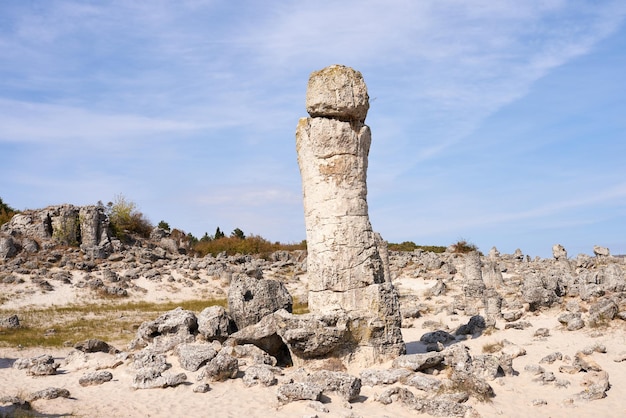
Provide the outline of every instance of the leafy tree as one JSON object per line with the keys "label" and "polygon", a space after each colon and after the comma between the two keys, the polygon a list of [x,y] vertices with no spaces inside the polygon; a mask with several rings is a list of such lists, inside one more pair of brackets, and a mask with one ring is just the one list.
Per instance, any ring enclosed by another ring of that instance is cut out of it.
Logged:
{"label": "leafy tree", "polygon": [[144,216],[141,212],[137,211],[135,203],[126,199],[122,194],[115,195],[115,200],[107,204],[106,212],[109,218],[110,224],[114,234],[120,239],[125,239],[129,233],[134,233],[146,238],[149,237],[152,230],[152,225]]}
{"label": "leafy tree", "polygon": [[7,222],[12,218],[14,214],[18,213],[18,211],[9,206],[3,202],[1,198],[0,199],[0,225],[2,225]]}
{"label": "leafy tree", "polygon": [[235,228],[231,234],[231,237],[243,240],[247,238],[246,237],[244,233],[240,228]]}
{"label": "leafy tree", "polygon": [[163,220],[161,220],[157,226],[162,229],[169,232],[170,230],[170,225],[166,222]]}
{"label": "leafy tree", "polygon": [[209,233],[205,232],[203,236],[200,238],[200,242],[208,242],[212,240],[212,237],[207,234]]}
{"label": "leafy tree", "polygon": [[216,240],[220,239],[225,237],[225,234],[220,230],[219,226],[218,226],[215,233],[214,238]]}
{"label": "leafy tree", "polygon": [[196,245],[199,241],[198,240],[192,233],[188,233],[186,236],[191,246],[192,246]]}

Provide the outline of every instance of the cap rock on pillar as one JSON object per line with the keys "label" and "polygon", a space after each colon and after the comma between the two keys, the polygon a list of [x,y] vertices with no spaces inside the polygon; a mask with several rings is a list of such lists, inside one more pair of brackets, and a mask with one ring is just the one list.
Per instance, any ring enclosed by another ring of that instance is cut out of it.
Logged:
{"label": "cap rock on pillar", "polygon": [[342,65],[332,65],[321,70],[313,72],[310,76],[306,96],[306,109],[311,117],[325,117],[345,121],[353,121],[364,122],[369,108],[369,98],[366,85],[360,72]]}

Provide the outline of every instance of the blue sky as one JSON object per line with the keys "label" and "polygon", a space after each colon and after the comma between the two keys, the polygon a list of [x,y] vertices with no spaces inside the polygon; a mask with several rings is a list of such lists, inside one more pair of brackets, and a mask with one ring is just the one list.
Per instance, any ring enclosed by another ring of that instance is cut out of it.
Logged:
{"label": "blue sky", "polygon": [[300,177],[294,148],[297,119],[306,115],[304,100],[309,73],[331,64],[345,64],[362,72],[372,100],[367,120],[373,135],[368,176],[368,201],[372,226],[391,242],[411,241],[426,245],[447,245],[466,238],[486,253],[494,245],[504,254],[519,248],[527,255],[549,257],[553,243],[563,244],[571,256],[592,253],[593,244],[609,247],[615,255],[626,251],[626,1],[515,0],[329,1],[135,1],[0,1],[0,198],[18,210],[65,203],[80,205],[111,201],[118,193],[133,201],[154,224],[161,220],[195,235],[236,228],[274,241],[297,242],[305,238]]}

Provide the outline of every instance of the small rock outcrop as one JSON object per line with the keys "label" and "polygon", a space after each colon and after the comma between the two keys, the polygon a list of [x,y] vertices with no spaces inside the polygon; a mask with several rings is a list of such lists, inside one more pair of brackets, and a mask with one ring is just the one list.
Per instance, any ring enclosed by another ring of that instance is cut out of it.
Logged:
{"label": "small rock outcrop", "polygon": [[[4,259],[15,255],[19,249],[32,247],[31,241],[40,242],[43,248],[51,248],[58,244],[73,246],[79,246],[85,253],[94,258],[104,258],[112,252],[108,218],[105,213],[103,206],[99,205],[84,206],[80,207],[69,204],[51,206],[38,210],[29,210],[15,214],[10,221],[0,227],[0,233],[5,236],[0,238],[0,257],[6,252]],[[12,237],[13,250],[1,250],[7,246],[6,236]]]}

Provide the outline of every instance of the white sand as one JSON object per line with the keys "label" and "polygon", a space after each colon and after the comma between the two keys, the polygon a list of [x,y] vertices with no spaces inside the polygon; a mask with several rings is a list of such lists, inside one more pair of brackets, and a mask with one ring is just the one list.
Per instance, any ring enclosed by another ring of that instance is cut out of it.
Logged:
{"label": "white sand", "polygon": [[[131,389],[132,374],[126,363],[112,370],[113,380],[98,386],[83,387],[78,384],[79,377],[112,359],[108,354],[89,354],[90,367],[78,370],[75,363],[65,365],[63,360],[73,349],[32,349],[0,348],[0,396],[25,395],[51,386],[70,390],[71,398],[33,401],[33,407],[39,412],[58,416],[111,417],[300,417],[305,416],[336,417],[358,416],[365,417],[410,417],[423,416],[397,403],[385,406],[374,400],[386,387],[363,387],[359,401],[349,404],[333,394],[325,405],[329,413],[320,412],[309,407],[309,401],[299,401],[280,407],[276,400],[276,386],[246,388],[241,379],[212,384],[208,393],[193,393],[198,372],[182,371],[175,356],[168,357],[173,366],[168,372],[186,372],[188,383],[174,388],[139,390]],[[482,354],[482,346],[505,339],[524,348],[528,354],[514,359],[513,365],[518,374],[499,378],[490,382],[496,395],[489,403],[481,403],[472,398],[469,402],[482,417],[626,417],[626,362],[613,362],[615,358],[626,349],[626,335],[624,322],[615,319],[608,329],[584,329],[573,332],[564,331],[557,320],[558,309],[537,314],[527,313],[523,319],[534,326],[525,330],[504,329],[504,322],[498,324],[499,331],[461,342],[470,347],[472,355]],[[567,402],[585,388],[579,385],[586,373],[569,374],[559,373],[559,365],[567,364],[564,360],[541,366],[554,373],[557,379],[566,379],[572,383],[566,389],[533,381],[535,376],[523,370],[525,365],[539,363],[540,358],[557,351],[572,359],[577,352],[594,343],[606,345],[607,353],[593,353],[590,357],[609,373],[611,387],[604,400]],[[69,286],[57,286],[54,292],[27,291],[5,302],[1,308],[19,310],[32,305],[59,305],[79,301],[86,302],[93,298],[89,292]],[[197,289],[169,283],[156,283],[140,278],[136,284],[149,290],[130,297],[150,301],[197,299],[200,295]],[[32,357],[41,354],[53,354],[62,365],[55,376],[29,377],[24,371],[10,367],[17,358]],[[451,317],[440,313],[415,320],[413,327],[403,330],[409,352],[418,352],[424,349],[418,339],[429,330],[421,328],[424,320],[438,320],[452,330],[467,321],[468,317]],[[434,281],[407,280],[398,283],[401,292],[414,291],[418,293],[433,285]],[[542,339],[533,338],[535,330],[542,327],[550,329],[550,336]],[[547,405],[534,406],[533,401],[543,399]],[[0,406],[0,417],[6,408]],[[285,381],[286,377],[280,377],[279,384]],[[359,370],[349,370],[357,376]],[[416,394],[420,390],[409,388]]]}

